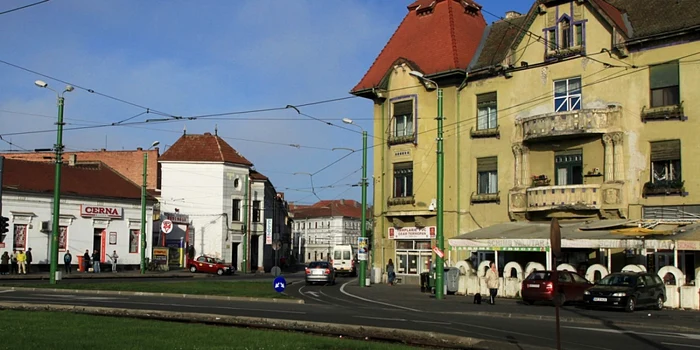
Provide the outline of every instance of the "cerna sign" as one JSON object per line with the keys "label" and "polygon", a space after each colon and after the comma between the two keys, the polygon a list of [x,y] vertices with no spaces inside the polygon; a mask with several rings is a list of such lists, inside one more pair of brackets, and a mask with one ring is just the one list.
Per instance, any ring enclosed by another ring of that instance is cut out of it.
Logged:
{"label": "cerna sign", "polygon": [[109,207],[97,206],[81,205],[80,209],[82,217],[98,217],[117,218],[121,218],[123,213],[123,208],[119,207]]}

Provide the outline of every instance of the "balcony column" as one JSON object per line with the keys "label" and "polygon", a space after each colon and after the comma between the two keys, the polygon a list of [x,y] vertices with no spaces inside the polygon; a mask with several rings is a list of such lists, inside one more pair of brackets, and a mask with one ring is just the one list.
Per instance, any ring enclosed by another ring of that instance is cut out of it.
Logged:
{"label": "balcony column", "polygon": [[527,146],[521,145],[522,151],[522,173],[521,177],[522,179],[521,181],[522,185],[526,187],[531,185],[531,178],[529,160],[529,149]]}
{"label": "balcony column", "polygon": [[522,147],[518,144],[514,144],[512,147],[512,151],[514,155],[514,187],[520,187],[522,183],[521,180],[522,172],[521,168],[522,152]]}
{"label": "balcony column", "polygon": [[614,159],[612,135],[610,134],[605,134],[602,139],[603,139],[605,153],[604,156],[604,182],[614,182]]}
{"label": "balcony column", "polygon": [[617,132],[612,134],[612,139],[614,147],[614,181],[625,181],[624,170],[624,165],[623,142],[623,132]]}

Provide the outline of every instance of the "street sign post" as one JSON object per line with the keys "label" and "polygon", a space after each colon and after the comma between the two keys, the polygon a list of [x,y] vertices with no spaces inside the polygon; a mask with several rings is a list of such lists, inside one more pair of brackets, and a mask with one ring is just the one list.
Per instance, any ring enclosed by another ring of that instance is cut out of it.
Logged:
{"label": "street sign post", "polygon": [[286,282],[285,278],[283,276],[279,276],[275,278],[273,282],[273,287],[276,292],[280,293],[284,292],[287,283]]}
{"label": "street sign post", "polygon": [[558,278],[557,259],[561,254],[561,227],[556,218],[552,218],[550,226],[550,241],[552,258],[552,275],[555,310],[556,326],[556,346],[557,350],[561,350],[560,323],[560,301],[561,301],[558,288]]}

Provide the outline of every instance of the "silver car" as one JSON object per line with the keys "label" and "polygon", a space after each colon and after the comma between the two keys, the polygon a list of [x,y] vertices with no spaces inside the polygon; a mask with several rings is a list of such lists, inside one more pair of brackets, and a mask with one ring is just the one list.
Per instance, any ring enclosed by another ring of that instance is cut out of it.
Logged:
{"label": "silver car", "polygon": [[310,263],[305,269],[306,280],[306,284],[309,285],[315,283],[320,283],[335,284],[335,272],[330,262],[324,261],[316,261]]}

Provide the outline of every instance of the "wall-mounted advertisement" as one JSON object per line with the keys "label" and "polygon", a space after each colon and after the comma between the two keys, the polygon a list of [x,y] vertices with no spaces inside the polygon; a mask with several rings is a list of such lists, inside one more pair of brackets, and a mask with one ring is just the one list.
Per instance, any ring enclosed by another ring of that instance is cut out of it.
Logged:
{"label": "wall-mounted advertisement", "polygon": [[358,237],[358,260],[362,261],[366,261],[367,259],[367,255],[369,247],[369,241],[367,237]]}

